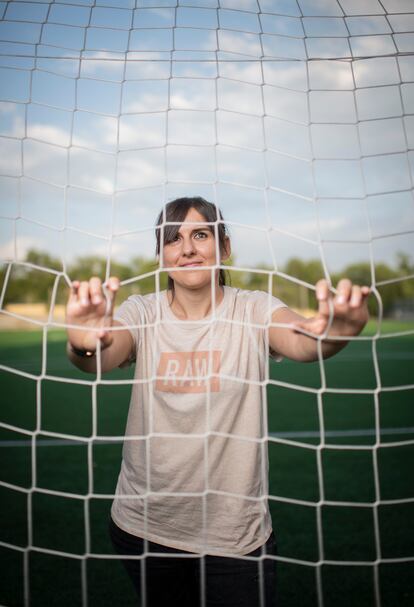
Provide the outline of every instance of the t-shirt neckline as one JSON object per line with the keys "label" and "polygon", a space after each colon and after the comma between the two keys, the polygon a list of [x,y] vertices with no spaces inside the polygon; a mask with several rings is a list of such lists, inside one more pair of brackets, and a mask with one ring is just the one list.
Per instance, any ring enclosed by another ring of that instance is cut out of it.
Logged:
{"label": "t-shirt neckline", "polygon": [[167,290],[163,291],[161,300],[162,310],[162,314],[168,321],[173,321],[181,327],[188,328],[194,331],[194,325],[202,326],[208,324],[212,320],[223,314],[223,312],[227,306],[228,294],[228,287],[223,286],[223,298],[219,304],[215,306],[215,313],[213,318],[212,312],[202,319],[192,320],[184,320],[177,317],[171,309],[168,301]]}

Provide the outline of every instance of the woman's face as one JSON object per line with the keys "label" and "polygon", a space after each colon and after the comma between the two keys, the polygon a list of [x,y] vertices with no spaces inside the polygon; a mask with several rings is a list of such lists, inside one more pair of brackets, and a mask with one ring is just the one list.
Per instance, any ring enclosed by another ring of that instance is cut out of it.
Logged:
{"label": "woman's face", "polygon": [[[229,251],[222,252],[221,259],[216,260],[216,240],[210,226],[206,224],[205,218],[195,209],[191,208],[180,227],[175,239],[171,242],[163,245],[162,258],[162,264],[164,268],[175,268],[168,273],[176,284],[187,288],[196,289],[211,284],[211,268],[217,263],[229,257]],[[226,240],[228,248],[230,243]],[[218,277],[218,269],[216,273]]]}

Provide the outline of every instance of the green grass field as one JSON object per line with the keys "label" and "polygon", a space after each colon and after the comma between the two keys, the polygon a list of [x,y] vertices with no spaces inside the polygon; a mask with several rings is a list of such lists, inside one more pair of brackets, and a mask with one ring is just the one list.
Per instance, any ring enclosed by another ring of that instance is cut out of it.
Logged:
{"label": "green grass field", "polygon": [[[268,405],[271,510],[278,547],[279,607],[312,607],[318,605],[317,584],[319,574],[325,607],[369,607],[375,605],[374,574],[378,575],[382,607],[411,607],[414,603],[414,389],[407,387],[414,384],[414,334],[386,338],[392,332],[413,330],[413,325],[385,321],[381,328],[384,338],[355,342],[323,365],[324,380],[319,363],[303,364],[286,361],[271,363]],[[59,331],[50,331],[45,342],[45,365],[42,369],[42,332],[1,332],[0,337],[0,364],[30,375],[26,376],[1,370],[2,394],[0,440],[0,543],[1,567],[0,604],[9,607],[24,605],[24,549],[32,535],[33,546],[46,551],[28,551],[30,607],[82,605],[82,566],[87,580],[88,606],[136,605],[136,599],[117,559],[92,557],[85,560],[85,517],[90,521],[90,554],[112,555],[107,532],[108,514],[120,464],[121,444],[95,441],[91,449],[93,465],[88,473],[88,446],[76,439],[89,437],[95,427],[98,436],[123,436],[131,387],[126,383],[92,385],[93,379],[72,368],[65,355],[65,335]],[[119,370],[104,377],[112,381],[131,378],[131,370]],[[38,432],[33,451],[26,432]],[[63,383],[60,378],[75,378],[85,383]],[[64,434],[68,439],[55,439],[46,433]],[[370,324],[365,335],[372,335],[376,328]],[[70,559],[53,552],[73,554]],[[28,494],[13,487],[34,490]],[[48,495],[35,489],[50,489]]]}

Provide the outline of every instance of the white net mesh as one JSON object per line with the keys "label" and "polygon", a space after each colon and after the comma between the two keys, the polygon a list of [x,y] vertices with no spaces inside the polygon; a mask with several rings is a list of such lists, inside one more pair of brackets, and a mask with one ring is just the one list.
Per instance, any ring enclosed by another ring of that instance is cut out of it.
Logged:
{"label": "white net mesh", "polygon": [[413,262],[414,10],[411,0],[204,0],[194,3],[169,0],[117,0],[57,2],[0,2],[0,167],[2,282],[0,319],[4,326],[0,356],[4,401],[0,422],[2,466],[0,489],[4,527],[0,539],[6,579],[1,604],[134,604],[106,539],[106,519],[114,492],[132,377],[129,370],[89,377],[72,370],[65,357],[62,310],[65,287],[80,276],[118,274],[123,282],[119,300],[132,292],[160,292],[166,279],[153,262],[155,218],[164,202],[178,196],[201,195],[221,208],[232,237],[233,257],[229,266],[235,286],[263,289],[302,311],[313,307],[315,280],[325,275],[333,284],[343,271],[372,287],[373,326],[335,359],[304,368],[292,363],[271,364],[266,382],[267,429],[259,441],[270,453],[269,501],[279,547],[280,605],[339,605],[338,588],[344,588],[344,605],[409,605],[413,598],[414,541],[412,527],[414,500],[413,324],[414,276]]}

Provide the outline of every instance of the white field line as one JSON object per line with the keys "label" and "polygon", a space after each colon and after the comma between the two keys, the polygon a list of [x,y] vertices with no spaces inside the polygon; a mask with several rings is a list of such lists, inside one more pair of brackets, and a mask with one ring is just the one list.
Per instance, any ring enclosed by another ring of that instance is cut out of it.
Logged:
{"label": "white field line", "polygon": [[[327,431],[323,435],[328,438],[347,437],[363,437],[376,436],[376,429],[348,429],[350,430]],[[285,432],[270,432],[269,436],[273,438],[319,438],[321,434],[317,431],[287,431]],[[46,439],[37,441],[36,447],[73,446],[87,445],[85,441],[70,440],[64,439]],[[398,427],[394,428],[383,428],[379,431],[381,436],[390,435],[402,435],[414,433],[414,427]],[[1,440],[0,447],[28,447],[32,445],[32,440]],[[109,440],[96,438],[91,440],[95,443],[101,445],[118,444],[123,442],[123,438]]]}

